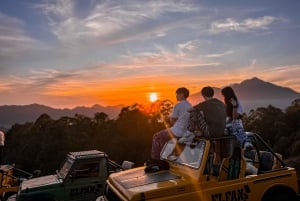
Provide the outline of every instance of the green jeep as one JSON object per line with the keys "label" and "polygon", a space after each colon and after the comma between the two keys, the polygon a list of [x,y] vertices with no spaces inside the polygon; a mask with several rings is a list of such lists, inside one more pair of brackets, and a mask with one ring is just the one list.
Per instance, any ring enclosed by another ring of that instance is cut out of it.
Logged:
{"label": "green jeep", "polygon": [[[89,150],[91,151],[72,152],[68,153],[66,158],[60,169],[56,171],[56,174],[30,179],[22,182],[22,183],[17,194],[7,199],[10,201],[78,201],[84,201],[95,200],[98,196],[103,194],[106,180],[109,174],[112,172],[123,170],[123,167],[108,159],[108,155],[103,152],[96,150]],[[129,162],[123,162],[124,164],[132,164]]]}

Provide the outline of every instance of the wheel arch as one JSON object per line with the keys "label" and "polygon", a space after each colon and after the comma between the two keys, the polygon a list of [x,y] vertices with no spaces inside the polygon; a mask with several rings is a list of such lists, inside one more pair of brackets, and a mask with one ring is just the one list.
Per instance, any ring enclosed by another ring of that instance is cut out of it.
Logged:
{"label": "wheel arch", "polygon": [[284,185],[277,185],[268,189],[263,195],[261,201],[271,201],[277,198],[277,200],[281,200],[280,198],[278,199],[278,195],[283,195],[287,196],[284,198],[287,200],[297,200],[297,194],[291,187]]}
{"label": "wheel arch", "polygon": [[17,194],[17,192],[13,191],[6,191],[8,192],[3,192],[2,197],[1,195],[1,200],[5,201],[11,196],[15,194]]}

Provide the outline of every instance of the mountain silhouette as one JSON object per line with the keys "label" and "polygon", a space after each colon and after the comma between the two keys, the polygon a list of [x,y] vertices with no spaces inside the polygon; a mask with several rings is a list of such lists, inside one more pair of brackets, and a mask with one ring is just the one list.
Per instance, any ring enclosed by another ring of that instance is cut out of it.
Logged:
{"label": "mountain silhouette", "polygon": [[[73,117],[77,114],[83,115],[89,117],[94,117],[95,113],[100,112],[104,112],[111,118],[117,117],[120,111],[123,106],[114,106],[104,107],[100,105],[95,105],[91,107],[76,107],[72,109],[57,109],[42,105],[36,104],[32,104],[28,105],[8,105],[0,106],[0,127],[8,128],[17,123],[21,124],[28,122],[34,122],[41,114],[45,113],[54,119],[58,119],[64,116]],[[255,77],[254,78],[245,80],[238,84],[233,84],[229,85],[234,89],[246,113],[248,113],[251,109],[255,109],[258,107],[266,107],[269,105],[283,109],[289,106],[294,101],[300,98],[300,93],[297,92],[289,88],[278,86],[269,82],[267,82]],[[190,95],[189,101],[194,105],[204,100],[203,99],[200,92]],[[221,88],[214,88],[216,98],[223,100],[221,93]]]}
{"label": "mountain silhouette", "polygon": [[[269,105],[280,108],[280,109],[284,109],[290,105],[296,99],[300,99],[300,93],[297,92],[289,88],[276,85],[269,82],[266,82],[256,77],[249,79],[245,80],[238,84],[236,83],[228,85],[232,87],[234,90],[244,109],[244,112],[248,113],[251,109],[255,109],[259,107],[266,107]],[[202,95],[201,97],[201,92],[197,92],[199,93],[192,94],[189,99],[193,105],[203,100]],[[221,94],[221,88],[215,88],[214,86],[215,97],[223,101],[223,97]]]}
{"label": "mountain silhouette", "polygon": [[95,105],[91,107],[86,107],[82,106],[71,109],[57,109],[49,107],[44,105],[36,104],[31,104],[29,105],[23,105],[25,106],[17,105],[8,105],[0,106],[0,126],[6,128],[10,128],[13,124],[18,123],[34,122],[40,115],[44,113],[48,114],[51,118],[55,119],[59,119],[59,118],[64,116],[73,117],[77,114],[83,115],[89,117],[94,117],[95,113],[99,112],[103,112],[107,114],[111,118],[117,117],[122,107],[123,106],[114,106],[104,107],[99,105]]}
{"label": "mountain silhouette", "polygon": [[299,97],[300,93],[298,93],[290,88],[278,86],[268,82],[266,82],[255,77],[254,78],[246,80],[245,80],[239,84],[233,84],[232,86],[239,95],[240,96],[244,99],[250,100],[265,99],[275,99],[294,98]]}

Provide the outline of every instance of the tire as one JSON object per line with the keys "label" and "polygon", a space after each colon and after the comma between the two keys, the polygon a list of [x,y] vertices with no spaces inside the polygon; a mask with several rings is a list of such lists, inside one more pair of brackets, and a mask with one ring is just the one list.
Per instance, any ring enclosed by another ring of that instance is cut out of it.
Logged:
{"label": "tire", "polygon": [[264,195],[262,201],[297,201],[298,199],[298,197],[296,193],[291,189],[285,186],[281,186],[283,187],[275,187],[267,191]]}
{"label": "tire", "polygon": [[4,193],[3,193],[1,197],[1,201],[5,201],[11,196],[17,193],[15,192],[6,192]]}

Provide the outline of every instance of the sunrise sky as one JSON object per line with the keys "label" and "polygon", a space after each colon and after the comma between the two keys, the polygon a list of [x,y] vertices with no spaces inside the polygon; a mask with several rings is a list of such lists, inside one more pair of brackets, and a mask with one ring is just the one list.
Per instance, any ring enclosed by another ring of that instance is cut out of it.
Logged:
{"label": "sunrise sky", "polygon": [[135,102],[145,103],[150,101],[149,97],[151,92],[157,92],[159,99],[174,99],[176,88],[184,86],[190,89],[191,93],[199,92],[204,85],[220,87],[254,77],[279,85],[289,87],[300,93],[300,0],[272,0],[268,1],[256,0],[243,1],[239,0],[185,0],[179,1],[161,0],[62,0],[0,0],[0,105],[22,105],[37,103],[59,108],[71,108],[77,106],[131,104]]}

